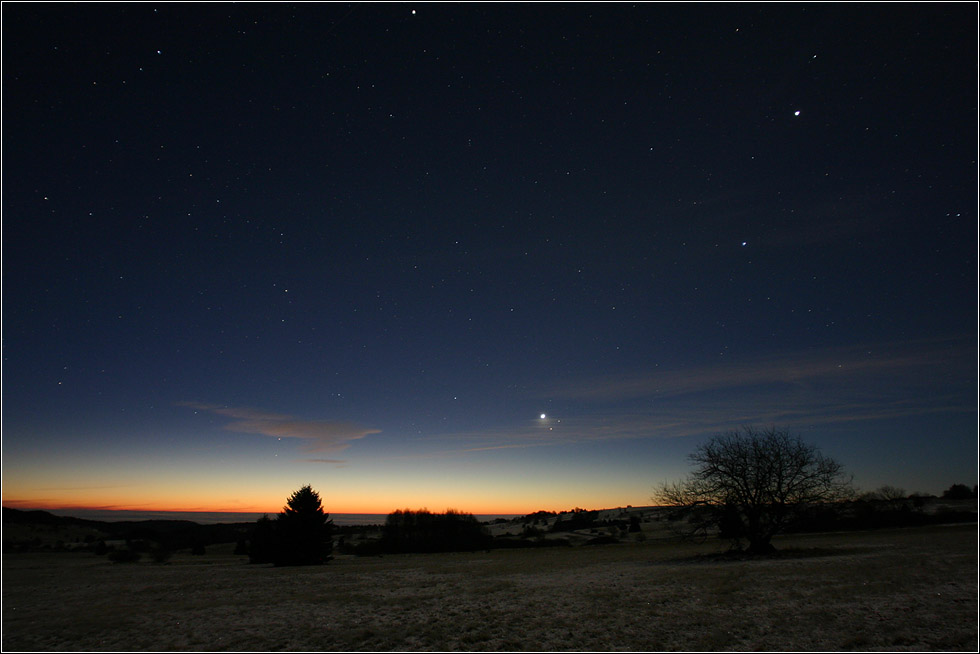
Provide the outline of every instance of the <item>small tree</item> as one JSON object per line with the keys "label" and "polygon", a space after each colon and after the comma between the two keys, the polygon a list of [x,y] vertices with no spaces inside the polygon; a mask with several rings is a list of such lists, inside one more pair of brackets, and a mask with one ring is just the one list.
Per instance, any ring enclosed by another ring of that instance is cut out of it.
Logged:
{"label": "small tree", "polygon": [[661,485],[654,499],[657,503],[675,508],[673,522],[684,525],[686,535],[704,537],[710,529],[718,529],[723,537],[732,538],[734,548],[741,549],[741,540],[747,540],[749,553],[764,553],[772,551],[771,538],[790,524],[804,508],[817,504],[836,502],[849,498],[853,492],[840,464],[820,454],[817,448],[774,428],[759,430],[748,427],[714,437],[699,447],[688,457],[696,468],[686,480]]}

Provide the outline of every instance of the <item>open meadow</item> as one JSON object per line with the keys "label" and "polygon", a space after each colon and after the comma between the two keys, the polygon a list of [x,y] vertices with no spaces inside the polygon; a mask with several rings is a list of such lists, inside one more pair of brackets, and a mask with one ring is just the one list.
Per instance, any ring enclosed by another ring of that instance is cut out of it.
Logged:
{"label": "open meadow", "polygon": [[211,547],[204,557],[179,552],[167,563],[114,564],[90,553],[16,553],[3,556],[3,650],[581,650],[843,650],[976,651],[978,646],[977,525],[969,524],[843,533],[787,535],[776,539],[779,556],[750,560],[721,557],[728,543],[715,539],[696,545],[662,537],[608,545],[364,557],[339,555],[326,566],[281,568],[246,564],[246,557],[231,555],[233,545]]}

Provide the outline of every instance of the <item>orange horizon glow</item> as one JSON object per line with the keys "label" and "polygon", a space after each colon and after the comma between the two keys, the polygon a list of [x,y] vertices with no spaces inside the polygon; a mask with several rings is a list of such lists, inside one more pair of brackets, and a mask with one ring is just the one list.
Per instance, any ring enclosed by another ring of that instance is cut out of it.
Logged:
{"label": "orange horizon glow", "polygon": [[[286,500],[274,508],[259,506],[203,508],[199,505],[193,506],[153,503],[89,504],[68,504],[60,502],[11,499],[4,498],[2,503],[4,507],[21,510],[70,511],[114,511],[180,513],[252,513],[273,515],[282,511]],[[398,510],[428,510],[436,513],[452,510],[475,515],[527,515],[541,510],[558,512],[570,511],[573,507],[549,508],[538,506],[532,508],[512,506],[498,507],[491,509],[483,505],[475,509],[450,503],[445,506],[419,505],[408,504],[381,509],[377,507],[349,507],[333,508],[324,506],[324,511],[329,514],[365,514],[386,515]],[[587,510],[603,510],[631,506],[624,503],[616,506],[575,506]]]}

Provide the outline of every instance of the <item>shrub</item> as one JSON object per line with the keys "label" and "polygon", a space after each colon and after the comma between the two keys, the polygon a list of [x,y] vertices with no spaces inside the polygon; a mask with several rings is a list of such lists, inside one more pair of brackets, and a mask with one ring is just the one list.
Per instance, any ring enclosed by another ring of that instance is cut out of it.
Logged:
{"label": "shrub", "polygon": [[531,538],[543,536],[544,532],[539,528],[529,525],[525,525],[520,537],[527,538]]}
{"label": "shrub", "polygon": [[158,543],[150,548],[149,553],[154,562],[159,563],[166,563],[172,556],[173,552],[170,548],[163,544]]}
{"label": "shrub", "polygon": [[353,546],[353,553],[357,556],[382,556],[384,552],[381,542],[378,540],[365,540],[367,541],[362,541]]}
{"label": "shrub", "polygon": [[570,546],[570,541],[566,538],[538,538],[533,540],[522,538],[494,538],[491,544],[492,549],[534,548],[555,547]]}
{"label": "shrub", "polygon": [[108,559],[115,563],[134,563],[139,561],[141,557],[141,553],[130,549],[124,549],[120,550],[113,550],[108,553]]}

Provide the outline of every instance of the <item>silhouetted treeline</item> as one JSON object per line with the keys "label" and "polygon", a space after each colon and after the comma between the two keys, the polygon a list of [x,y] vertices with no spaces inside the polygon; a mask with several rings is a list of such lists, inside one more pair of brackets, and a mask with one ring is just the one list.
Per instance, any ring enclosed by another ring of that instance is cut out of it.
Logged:
{"label": "silhouetted treeline", "polygon": [[525,524],[531,524],[546,523],[549,519],[558,515],[557,512],[553,511],[540,510],[524,516],[519,520]]}
{"label": "silhouetted treeline", "polygon": [[907,499],[891,500],[859,500],[839,505],[813,506],[801,514],[798,519],[788,526],[787,532],[843,531],[886,528],[924,526],[936,524],[977,522],[977,513],[974,507],[941,506],[930,512],[925,508],[936,499],[911,497]]}
{"label": "silhouetted treeline", "polygon": [[977,497],[978,491],[978,487],[975,485],[972,491],[965,484],[954,484],[942,493],[942,499],[952,499],[956,500],[961,499],[968,499]]}
{"label": "silhouetted treeline", "polygon": [[399,510],[389,514],[384,525],[381,538],[375,547],[384,553],[470,551],[489,548],[492,538],[484,526],[471,514],[448,510],[442,514],[436,514],[424,509],[416,511],[408,510]]}

